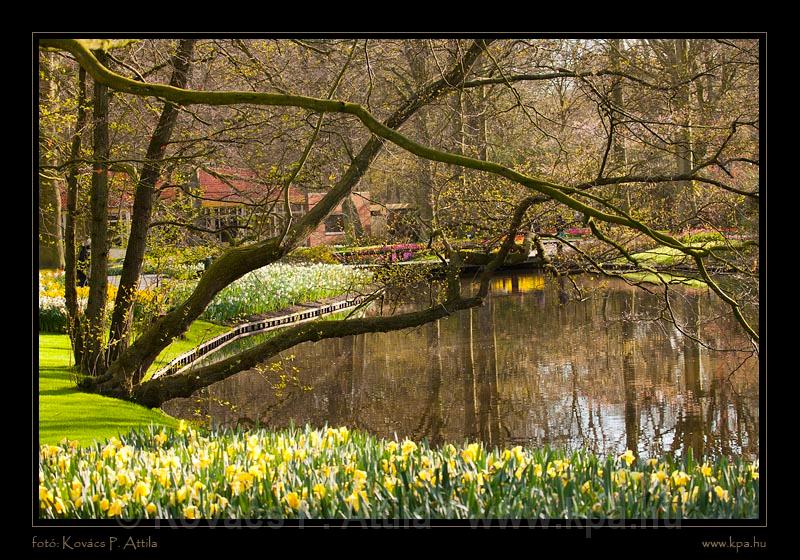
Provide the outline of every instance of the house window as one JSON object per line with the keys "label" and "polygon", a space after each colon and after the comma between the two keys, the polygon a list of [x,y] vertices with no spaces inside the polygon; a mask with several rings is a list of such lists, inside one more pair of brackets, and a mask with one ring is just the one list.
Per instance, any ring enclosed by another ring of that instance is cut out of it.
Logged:
{"label": "house window", "polygon": [[305,212],[305,206],[304,204],[296,203],[291,203],[291,210],[293,215],[295,216],[299,216],[304,214]]}
{"label": "house window", "polygon": [[238,236],[239,231],[235,226],[241,226],[243,221],[240,217],[245,216],[245,208],[236,206],[228,206],[224,207],[215,207],[205,208],[204,211],[207,217],[206,222],[207,226],[216,230],[216,236],[222,241],[230,241]]}
{"label": "house window", "polygon": [[334,214],[327,217],[324,222],[325,228],[325,233],[331,234],[340,233],[344,233],[344,218],[342,214]]}

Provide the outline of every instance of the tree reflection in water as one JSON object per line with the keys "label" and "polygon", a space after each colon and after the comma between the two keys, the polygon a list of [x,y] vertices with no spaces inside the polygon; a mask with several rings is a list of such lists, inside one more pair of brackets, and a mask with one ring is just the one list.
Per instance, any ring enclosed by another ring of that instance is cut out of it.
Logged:
{"label": "tree reflection in water", "polygon": [[[269,373],[243,372],[211,387],[199,399],[215,425],[257,424],[278,427],[290,424],[345,425],[389,437],[427,438],[432,444],[481,440],[489,446],[525,444],[589,449],[599,453],[616,453],[628,448],[646,455],[692,453],[758,456],[758,359],[748,359],[729,380],[729,375],[747,356],[747,344],[722,306],[704,290],[674,290],[670,302],[684,332],[658,318],[664,303],[663,292],[647,293],[618,282],[585,277],[578,279],[589,296],[585,301],[563,301],[570,287],[536,274],[520,273],[497,277],[492,285],[492,295],[481,307],[408,331],[368,334],[301,345],[283,354],[297,369],[296,380],[277,395]],[[171,413],[189,418],[198,406],[195,398],[168,402],[164,408]]]}

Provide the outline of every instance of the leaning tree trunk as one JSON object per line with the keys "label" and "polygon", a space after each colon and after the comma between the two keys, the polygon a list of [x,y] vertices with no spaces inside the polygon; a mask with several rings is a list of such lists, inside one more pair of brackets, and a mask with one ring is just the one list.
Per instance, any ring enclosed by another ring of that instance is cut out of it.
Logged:
{"label": "leaning tree trunk", "polygon": [[[89,295],[85,317],[84,342],[84,352],[81,368],[81,372],[94,376],[104,373],[106,363],[104,355],[103,335],[104,331],[103,326],[106,307],[108,278],[107,277],[109,244],[108,235],[108,178],[109,142],[108,118],[109,94],[107,86],[95,81],[94,86],[93,117],[93,141],[94,157],[91,187],[91,216],[90,229],[91,249],[89,287]],[[106,54],[99,51],[96,56],[101,63],[105,64]]]}
{"label": "leaning tree trunk", "polygon": [[[184,332],[188,327],[203,311],[217,293],[225,287],[248,272],[276,261],[306,239],[319,223],[349,195],[380,151],[384,141],[374,135],[365,145],[337,184],[293,226],[281,242],[271,239],[245,247],[232,248],[215,261],[204,273],[194,291],[185,302],[156,322],[110,365],[108,373],[94,389],[99,392],[119,396],[129,395],[129,386],[137,384],[157,356],[174,338]],[[402,104],[383,124],[390,129],[397,129],[421,107],[462,81],[485,47],[488,41],[478,40],[466,51],[462,60],[455,64],[438,80],[421,89]]]}
{"label": "leaning tree trunk", "polygon": [[[131,221],[131,228],[119,285],[111,321],[109,340],[109,361],[115,360],[126,347],[131,323],[134,294],[139,282],[145,252],[148,231],[151,220],[155,185],[163,169],[163,157],[177,121],[178,109],[173,103],[165,103],[157,125],[151,137],[135,193]],[[179,42],[178,49],[172,60],[173,70],[170,85],[181,89],[187,86],[192,53],[196,39],[184,39]]]}
{"label": "leaning tree trunk", "polygon": [[67,191],[65,235],[65,299],[68,321],[68,332],[72,346],[75,364],[80,364],[83,360],[83,343],[81,319],[81,313],[78,305],[76,288],[77,276],[76,247],[76,230],[78,183],[78,160],[80,156],[81,144],[81,136],[86,123],[86,74],[84,68],[79,69],[76,125],[71,145],[70,158],[73,163],[70,165],[67,176]]}

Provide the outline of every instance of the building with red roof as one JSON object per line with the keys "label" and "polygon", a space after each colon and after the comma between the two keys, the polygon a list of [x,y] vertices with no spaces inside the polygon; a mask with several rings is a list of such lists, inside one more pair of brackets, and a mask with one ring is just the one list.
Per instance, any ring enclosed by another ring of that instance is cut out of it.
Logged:
{"label": "building with red roof", "polygon": [[[264,235],[278,235],[285,220],[285,201],[283,188],[261,178],[255,170],[228,167],[196,168],[189,180],[182,184],[172,184],[161,180],[157,185],[158,201],[155,211],[165,210],[168,205],[189,200],[190,205],[199,211],[198,226],[217,231],[220,240],[227,241],[238,236],[240,229],[253,224],[253,218],[259,221]],[[130,222],[136,183],[125,173],[109,171],[109,229],[113,231],[112,245],[119,246],[123,243],[125,229]],[[345,243],[345,211],[340,203],[307,239],[307,246]],[[294,220],[303,215],[326,195],[325,191],[314,191],[292,185],[289,189],[289,202]],[[350,199],[361,224],[361,229],[369,236],[371,229],[369,192],[352,192]],[[66,206],[66,193],[62,190],[62,208]]]}

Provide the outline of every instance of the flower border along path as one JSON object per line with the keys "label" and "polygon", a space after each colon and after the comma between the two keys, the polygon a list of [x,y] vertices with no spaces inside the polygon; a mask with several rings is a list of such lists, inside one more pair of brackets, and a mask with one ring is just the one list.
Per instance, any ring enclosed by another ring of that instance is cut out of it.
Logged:
{"label": "flower border along path", "polygon": [[264,317],[257,320],[238,325],[232,330],[217,336],[185,353],[179,355],[162,368],[152,373],[151,380],[162,376],[177,374],[189,368],[198,360],[241,338],[277,329],[285,326],[303,323],[362,304],[364,300],[364,296],[357,296],[350,298],[346,296],[340,296],[324,303],[316,302],[297,305],[301,310],[272,317]]}

